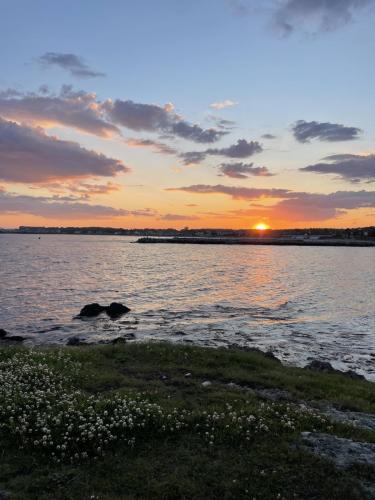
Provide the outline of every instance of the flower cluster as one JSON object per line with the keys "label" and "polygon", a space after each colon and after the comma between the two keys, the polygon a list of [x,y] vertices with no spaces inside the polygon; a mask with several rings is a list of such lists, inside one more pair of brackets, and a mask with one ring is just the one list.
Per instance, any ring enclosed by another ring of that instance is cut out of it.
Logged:
{"label": "flower cluster", "polygon": [[262,402],[255,407],[253,405],[249,408],[243,406],[238,409],[229,404],[225,405],[227,410],[223,411],[210,413],[204,412],[199,422],[195,424],[195,428],[206,440],[212,446],[217,440],[246,441],[251,441],[256,435],[268,433],[279,434],[304,430],[308,428],[314,430],[326,426],[328,422],[326,418],[308,407],[301,407],[290,404],[286,404],[266,403]]}
{"label": "flower cluster", "polygon": [[141,435],[143,439],[149,433],[153,434],[178,431],[186,426],[184,413],[180,414],[176,411],[167,412],[158,405],[137,397],[117,396],[110,398],[86,395],[74,388],[70,378],[66,373],[74,373],[78,366],[66,355],[59,354],[58,363],[51,367],[51,356],[39,352],[23,351],[0,363],[0,428],[17,437],[21,446],[41,449],[58,462],[63,460],[74,461],[100,456],[115,442],[120,440],[129,446],[133,446],[136,438]]}
{"label": "flower cluster", "polygon": [[115,395],[108,397],[97,395],[89,395],[75,388],[75,381],[81,366],[66,352],[23,350],[12,352],[0,361],[0,432],[16,438],[20,447],[41,451],[56,462],[75,462],[100,457],[117,442],[132,448],[136,441],[173,433],[186,432],[198,434],[210,445],[227,440],[245,443],[264,433],[276,434],[320,428],[328,423],[326,419],[308,408],[287,404],[248,402],[239,401],[234,406],[227,404],[223,411],[205,412],[192,412],[182,409],[168,410],[148,400],[146,396]]}

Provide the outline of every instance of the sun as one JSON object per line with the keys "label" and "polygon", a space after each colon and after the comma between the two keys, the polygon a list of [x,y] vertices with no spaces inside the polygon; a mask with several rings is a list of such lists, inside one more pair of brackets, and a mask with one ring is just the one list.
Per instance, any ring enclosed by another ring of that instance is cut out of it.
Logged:
{"label": "sun", "polygon": [[258,223],[254,226],[254,230],[255,229],[259,231],[263,231],[269,229],[269,226],[267,224],[263,223]]}

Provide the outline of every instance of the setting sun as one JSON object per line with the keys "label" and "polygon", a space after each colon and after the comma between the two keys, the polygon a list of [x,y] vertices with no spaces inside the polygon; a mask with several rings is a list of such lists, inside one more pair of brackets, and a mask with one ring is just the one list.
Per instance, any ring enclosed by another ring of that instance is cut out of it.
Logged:
{"label": "setting sun", "polygon": [[259,223],[254,226],[254,229],[261,231],[263,231],[269,229],[269,226],[267,224],[263,223]]}

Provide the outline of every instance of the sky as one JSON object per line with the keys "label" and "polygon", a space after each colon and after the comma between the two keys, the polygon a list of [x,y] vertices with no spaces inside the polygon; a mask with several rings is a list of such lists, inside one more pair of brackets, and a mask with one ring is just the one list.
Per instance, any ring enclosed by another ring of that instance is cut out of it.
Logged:
{"label": "sky", "polygon": [[350,227],[375,225],[375,85],[375,67],[372,60],[375,49],[375,0],[136,0],[89,0],[54,2],[43,0],[0,0],[0,227],[37,226],[105,226],[131,228],[207,227],[250,228],[261,222],[273,228],[310,227]]}

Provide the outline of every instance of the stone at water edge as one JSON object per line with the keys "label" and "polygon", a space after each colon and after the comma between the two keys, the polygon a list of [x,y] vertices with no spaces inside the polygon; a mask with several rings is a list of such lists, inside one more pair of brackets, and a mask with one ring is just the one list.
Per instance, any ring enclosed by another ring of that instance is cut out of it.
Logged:
{"label": "stone at water edge", "polygon": [[93,303],[91,304],[85,305],[81,310],[79,314],[80,317],[93,317],[97,316],[103,312],[106,311],[106,307],[101,305],[97,303]]}
{"label": "stone at water edge", "polygon": [[106,309],[106,313],[112,318],[121,316],[131,311],[130,310],[127,306],[125,306],[120,303],[112,302]]}
{"label": "stone at water edge", "polygon": [[68,346],[77,346],[84,345],[84,344],[79,337],[74,336],[70,338],[69,338],[66,344]]}
{"label": "stone at water edge", "polygon": [[5,330],[0,328],[0,339],[5,338],[8,334],[9,333]]}
{"label": "stone at water edge", "polygon": [[340,370],[335,369],[329,362],[314,359],[310,363],[304,367],[310,370],[319,372],[324,373],[338,374],[346,376],[352,379],[359,380],[366,380],[363,375],[359,374],[352,370],[349,370],[345,372]]}

